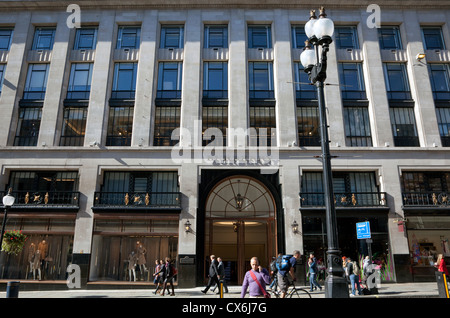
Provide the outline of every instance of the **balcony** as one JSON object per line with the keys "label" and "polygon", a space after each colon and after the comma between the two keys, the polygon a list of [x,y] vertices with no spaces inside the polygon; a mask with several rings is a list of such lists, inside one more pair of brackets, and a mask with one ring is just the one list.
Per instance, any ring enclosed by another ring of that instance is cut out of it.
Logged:
{"label": "balcony", "polygon": [[[14,191],[10,194],[15,197],[15,202],[12,208],[25,209],[34,209],[38,210],[45,209],[64,209],[79,210],[79,203],[80,193],[76,191]],[[1,191],[0,194],[2,197],[6,195],[8,191]]]}
{"label": "balcony", "polygon": [[130,192],[95,192],[94,203],[93,210],[124,210],[131,211],[129,210],[140,211],[154,210],[165,211],[174,211],[181,212],[181,207],[180,192],[153,192],[149,193],[137,192],[136,193]]}
{"label": "balcony", "polygon": [[[387,208],[386,196],[386,192],[358,192],[354,193],[334,193],[334,200],[336,208],[377,208],[381,207],[383,208]],[[311,192],[307,193],[300,193],[301,207],[304,208],[324,208],[325,206],[324,193],[316,192]]]}
{"label": "balcony", "polygon": [[446,192],[440,192],[434,191],[436,192],[412,192],[402,193],[403,203],[404,207],[427,207],[446,208],[450,208],[450,194]]}

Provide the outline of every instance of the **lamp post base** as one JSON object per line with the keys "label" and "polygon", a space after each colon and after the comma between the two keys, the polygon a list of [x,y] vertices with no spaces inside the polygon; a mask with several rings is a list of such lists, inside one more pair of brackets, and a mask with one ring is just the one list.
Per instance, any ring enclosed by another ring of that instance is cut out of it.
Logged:
{"label": "lamp post base", "polygon": [[325,283],[325,298],[349,298],[349,290],[348,283],[345,277],[341,277],[332,275],[330,275],[326,278]]}

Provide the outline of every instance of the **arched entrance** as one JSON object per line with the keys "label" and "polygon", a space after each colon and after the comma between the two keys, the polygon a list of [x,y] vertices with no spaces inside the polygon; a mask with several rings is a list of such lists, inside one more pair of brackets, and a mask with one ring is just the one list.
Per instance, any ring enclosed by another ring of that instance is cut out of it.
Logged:
{"label": "arched entrance", "polygon": [[[263,183],[252,177],[241,175],[236,175],[220,180],[208,194],[205,207],[205,260],[212,254],[222,257],[230,283],[241,284],[245,272],[250,268],[249,263],[251,257],[256,256],[260,259],[261,265],[267,268],[272,256],[276,255],[277,240],[276,225],[276,205],[271,192]],[[205,264],[206,271],[209,264]]]}

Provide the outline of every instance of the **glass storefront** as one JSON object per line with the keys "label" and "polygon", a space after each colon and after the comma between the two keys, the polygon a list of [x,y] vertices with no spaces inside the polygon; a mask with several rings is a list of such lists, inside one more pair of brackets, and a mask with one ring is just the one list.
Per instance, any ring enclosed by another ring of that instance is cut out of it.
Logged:
{"label": "glass storefront", "polygon": [[155,260],[163,260],[168,256],[173,260],[177,260],[178,248],[178,220],[96,220],[94,227],[89,281],[105,281],[152,282],[155,269]]}
{"label": "glass storefront", "polygon": [[5,279],[38,280],[66,280],[67,276],[66,270],[71,261],[72,255],[74,220],[36,219],[8,219],[8,223],[7,230],[20,230],[27,236],[27,240],[22,251],[17,255],[11,255],[4,253],[0,253],[0,278]]}

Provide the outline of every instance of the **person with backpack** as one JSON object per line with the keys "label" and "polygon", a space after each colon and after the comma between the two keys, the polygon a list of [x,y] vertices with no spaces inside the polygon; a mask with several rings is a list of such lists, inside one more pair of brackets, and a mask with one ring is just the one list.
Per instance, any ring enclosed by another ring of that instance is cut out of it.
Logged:
{"label": "person with backpack", "polygon": [[272,281],[270,285],[269,284],[269,289],[274,289],[275,286],[275,290],[276,290],[278,286],[277,279],[277,274],[278,270],[276,265],[277,263],[277,259],[282,257],[282,253],[279,253],[277,258],[275,257],[271,258],[273,259],[271,263],[270,262],[271,277]]}
{"label": "person with backpack", "polygon": [[277,267],[278,271],[277,274],[278,286],[280,289],[281,294],[280,295],[281,298],[285,298],[288,289],[291,284],[291,282],[296,280],[295,273],[296,260],[300,258],[300,253],[298,250],[294,250],[293,255],[284,255],[277,260]]}
{"label": "person with backpack", "polygon": [[359,274],[360,270],[358,265],[356,261],[352,261],[352,259],[351,258],[347,258],[347,269],[349,276],[352,290],[351,295],[351,296],[355,296],[356,292],[355,287],[355,283],[358,290],[358,294],[362,296],[362,292],[359,280],[360,280]]}
{"label": "person with backpack", "polygon": [[316,289],[317,289],[317,287],[321,290],[323,289],[317,281],[317,275],[319,271],[317,261],[313,253],[310,253],[310,257],[308,261],[309,268],[309,272],[310,290],[311,292]]}

